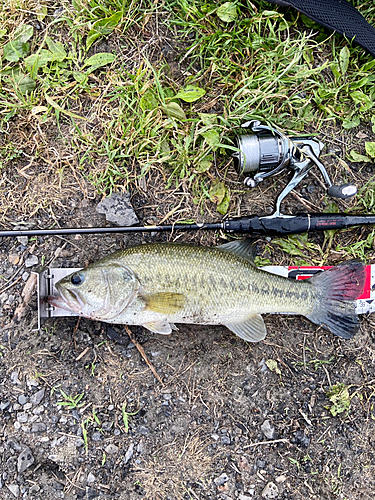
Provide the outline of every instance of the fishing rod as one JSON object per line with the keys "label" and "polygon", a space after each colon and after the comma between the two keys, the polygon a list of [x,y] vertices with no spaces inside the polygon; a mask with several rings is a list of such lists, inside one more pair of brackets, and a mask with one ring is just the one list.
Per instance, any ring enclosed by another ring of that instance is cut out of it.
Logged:
{"label": "fishing rod", "polygon": [[339,185],[333,185],[326,170],[319,157],[324,145],[321,141],[311,137],[287,137],[280,130],[263,125],[257,119],[241,124],[242,131],[236,136],[233,156],[235,167],[240,175],[247,174],[243,184],[249,188],[253,188],[266,179],[286,171],[291,173],[291,178],[277,198],[274,213],[268,216],[259,216],[253,215],[245,217],[231,218],[221,222],[188,224],[180,223],[165,225],[156,225],[117,227],[101,227],[56,229],[0,230],[0,237],[31,236],[46,236],[77,234],[127,233],[173,231],[220,230],[230,233],[276,236],[334,229],[343,229],[356,226],[375,225],[375,215],[361,215],[363,216],[330,213],[286,215],[281,213],[281,202],[307,175],[315,165],[320,171],[327,187],[327,193],[334,198],[345,199],[354,196],[357,192],[356,186],[350,183]]}
{"label": "fishing rod", "polygon": [[275,214],[268,216],[258,216],[254,215],[246,217],[231,218],[222,222],[186,224],[180,223],[165,225],[155,225],[120,227],[61,228],[51,229],[9,230],[0,230],[0,237],[35,236],[46,236],[88,234],[158,232],[209,230],[221,230],[228,233],[235,233],[270,236],[279,236],[293,234],[297,234],[314,231],[335,230],[361,226],[375,225],[375,215],[353,215],[326,213],[320,214],[305,214],[291,215]]}

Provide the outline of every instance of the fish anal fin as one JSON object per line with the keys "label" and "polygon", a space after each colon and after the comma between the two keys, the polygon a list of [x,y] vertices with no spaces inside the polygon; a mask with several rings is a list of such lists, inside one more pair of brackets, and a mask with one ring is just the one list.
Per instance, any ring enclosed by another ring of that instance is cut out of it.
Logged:
{"label": "fish anal fin", "polygon": [[172,329],[176,329],[174,325],[167,322],[158,322],[154,321],[156,322],[152,322],[144,323],[142,326],[147,329],[154,333],[162,334],[165,335],[171,334],[172,330]]}
{"label": "fish anal fin", "polygon": [[228,323],[224,325],[238,336],[244,340],[251,342],[258,342],[262,340],[266,337],[266,328],[262,316],[259,314],[253,314],[247,318],[243,321],[234,323]]}
{"label": "fish anal fin", "polygon": [[182,310],[184,306],[186,299],[184,295],[179,293],[169,292],[160,292],[144,297],[145,303],[145,310],[147,310],[167,315],[174,314]]}

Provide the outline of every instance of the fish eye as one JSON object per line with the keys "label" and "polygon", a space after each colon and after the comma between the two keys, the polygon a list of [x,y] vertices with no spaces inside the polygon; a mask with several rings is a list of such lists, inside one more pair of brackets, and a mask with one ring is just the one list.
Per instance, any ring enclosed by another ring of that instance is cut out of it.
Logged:
{"label": "fish eye", "polygon": [[73,285],[77,285],[77,286],[83,283],[84,279],[84,277],[82,273],[75,273],[77,274],[73,274],[71,278],[71,282]]}

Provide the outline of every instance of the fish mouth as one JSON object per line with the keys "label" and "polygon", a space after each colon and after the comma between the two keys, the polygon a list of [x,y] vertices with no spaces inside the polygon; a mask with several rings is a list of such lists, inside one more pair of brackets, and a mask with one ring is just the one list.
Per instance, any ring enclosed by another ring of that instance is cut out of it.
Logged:
{"label": "fish mouth", "polygon": [[76,291],[67,289],[61,289],[57,283],[56,288],[58,295],[48,296],[48,303],[58,308],[72,312],[81,313],[84,304],[80,295]]}

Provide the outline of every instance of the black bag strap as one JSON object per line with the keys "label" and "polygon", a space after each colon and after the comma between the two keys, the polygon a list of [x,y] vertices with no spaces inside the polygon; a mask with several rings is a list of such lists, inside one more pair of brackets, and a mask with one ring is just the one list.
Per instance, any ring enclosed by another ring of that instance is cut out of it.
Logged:
{"label": "black bag strap", "polygon": [[345,35],[348,39],[352,39],[375,57],[375,28],[366,21],[359,11],[346,0],[267,0],[268,2],[284,6],[293,7],[314,21],[329,29]]}

